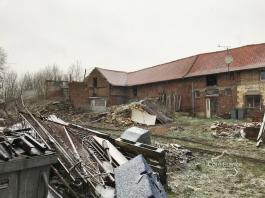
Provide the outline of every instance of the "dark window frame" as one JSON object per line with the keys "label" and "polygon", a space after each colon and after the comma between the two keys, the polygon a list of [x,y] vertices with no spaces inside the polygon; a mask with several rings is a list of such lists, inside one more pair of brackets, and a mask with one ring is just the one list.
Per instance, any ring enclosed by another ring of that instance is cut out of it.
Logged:
{"label": "dark window frame", "polygon": [[206,76],[206,86],[217,86],[218,84],[217,75],[215,74],[211,75]]}
{"label": "dark window frame", "polygon": [[265,81],[265,70],[261,70],[260,73],[260,79],[261,81]]}
{"label": "dark window frame", "polygon": [[[245,98],[245,104],[246,108],[260,108],[261,106],[261,95],[246,95]],[[255,104],[257,103],[258,105]],[[257,99],[258,97],[258,101]],[[252,105],[249,105],[250,104]]]}
{"label": "dark window frame", "polygon": [[93,80],[93,87],[97,88],[98,84],[98,81],[96,77],[94,77]]}
{"label": "dark window frame", "polygon": [[134,98],[135,96],[136,98],[138,94],[138,90],[137,87],[133,87],[132,90]]}

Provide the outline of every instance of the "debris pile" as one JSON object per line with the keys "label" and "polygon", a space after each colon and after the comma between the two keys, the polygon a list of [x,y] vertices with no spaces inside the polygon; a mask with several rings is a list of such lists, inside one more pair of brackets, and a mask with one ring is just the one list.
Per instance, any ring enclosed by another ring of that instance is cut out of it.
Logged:
{"label": "debris pile", "polygon": [[[154,188],[161,186],[157,190],[150,192],[153,197],[163,197],[158,193],[163,191],[163,187],[161,183],[166,184],[166,168],[164,163],[165,159],[164,150],[137,142],[126,142],[122,140],[112,139],[109,135],[74,124],[62,120],[54,115],[48,116],[34,116],[23,104],[24,110],[18,111],[22,119],[22,124],[18,125],[21,129],[10,128],[7,133],[16,133],[22,131],[26,131],[30,137],[42,142],[48,149],[52,149],[57,153],[59,163],[52,167],[52,174],[56,176],[51,178],[53,191],[59,194],[63,197],[70,195],[74,197],[105,197],[107,198],[116,197],[116,185],[120,186],[119,180],[115,181],[115,170],[123,165],[128,163],[141,153],[149,163],[153,170],[157,172],[164,179],[160,182],[158,179],[154,180],[145,180],[151,184],[154,184]],[[62,184],[66,190],[62,192]],[[149,189],[142,189],[149,193]],[[149,169],[150,175],[154,173]],[[121,174],[126,175],[127,171]],[[139,162],[139,167],[143,162]],[[156,195],[151,193],[156,192]]]}
{"label": "debris pile", "polygon": [[51,102],[41,104],[33,105],[32,105],[30,110],[33,112],[39,113],[43,115],[47,115],[51,113],[50,112],[67,111],[71,110],[71,106],[69,102],[65,101],[49,101]]}
{"label": "debris pile", "polygon": [[195,158],[190,150],[185,148],[180,145],[176,144],[167,144],[155,143],[156,146],[162,148],[166,151],[166,161],[169,171],[174,170],[180,170],[186,167],[187,163],[188,163]]}
{"label": "debris pile", "polygon": [[216,137],[222,137],[241,138],[248,138],[248,132],[250,128],[255,128],[259,127],[260,123],[254,122],[250,123],[234,124],[228,124],[224,122],[214,122],[210,127],[213,131],[212,135]]}
{"label": "debris pile", "polygon": [[139,102],[135,102],[128,104],[109,107],[107,112],[94,114],[94,116],[90,118],[91,122],[103,122],[117,126],[129,126],[135,123],[147,125],[155,125],[156,123],[160,123],[164,124],[173,121],[163,113],[159,111],[154,108],[144,104],[144,100]]}

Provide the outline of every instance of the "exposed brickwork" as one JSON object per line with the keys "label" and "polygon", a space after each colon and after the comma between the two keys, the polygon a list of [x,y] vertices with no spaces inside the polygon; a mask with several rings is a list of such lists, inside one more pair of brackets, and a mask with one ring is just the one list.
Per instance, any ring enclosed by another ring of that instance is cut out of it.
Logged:
{"label": "exposed brickwork", "polygon": [[[93,70],[91,74],[86,78],[86,82],[88,89],[89,87],[89,96],[91,97],[95,96],[100,97],[109,97],[110,84],[109,83],[104,77],[98,70]],[[96,84],[98,85],[94,86],[94,79],[96,79],[97,83]]]}
{"label": "exposed brickwork", "polygon": [[[213,115],[222,116],[229,114],[231,110],[235,107],[237,103],[236,96],[237,92],[236,91],[236,84],[238,80],[237,73],[223,73],[217,75],[217,85],[213,86],[207,86],[206,81],[206,76],[191,78],[188,80],[193,81],[194,89],[194,91],[198,91],[199,93],[199,97],[195,97],[195,103],[194,105],[195,113],[200,116],[205,116],[206,110],[206,99],[209,98],[213,104],[212,109],[214,109],[212,113]],[[217,90],[217,95],[215,96],[207,95],[207,90]]]}
{"label": "exposed brickwork", "polygon": [[[233,57],[234,61],[228,67],[225,62],[225,58],[227,55],[227,50],[202,54],[181,59],[167,63],[158,65],[133,72],[128,72],[116,71],[99,68],[95,68],[86,79],[89,90],[89,96],[105,97],[110,105],[120,104],[132,99],[142,99],[148,97],[157,97],[162,95],[173,96],[175,102],[176,95],[182,97],[181,110],[184,111],[194,112],[199,115],[206,116],[206,100],[210,103],[211,115],[219,116],[228,114],[235,108],[246,108],[245,102],[246,94],[249,90],[260,92],[262,105],[258,108],[261,113],[265,105],[265,83],[260,80],[260,70],[264,68],[265,60],[265,44],[257,44],[231,49],[228,51]],[[217,75],[217,84],[209,87],[206,82],[209,84],[215,84],[214,79],[207,80],[207,75]],[[248,109],[248,114],[256,114],[257,110]],[[196,96],[192,101],[193,90]],[[97,79],[97,84],[95,87],[95,79]]]}
{"label": "exposed brickwork", "polygon": [[89,91],[87,86],[82,82],[73,82],[69,83],[69,95],[70,101],[75,108],[78,108],[83,106],[87,106],[89,105],[88,101],[89,103],[88,97],[89,99]]}
{"label": "exposed brickwork", "polygon": [[[128,99],[132,99],[136,98],[138,99],[142,99],[150,97],[157,97],[164,93],[169,94],[173,93],[177,95],[180,95],[182,99],[181,102],[181,110],[184,111],[191,111],[191,81],[187,79],[182,79],[184,80],[179,80],[169,81],[138,86],[128,88]],[[137,96],[134,96],[133,91],[134,87],[135,88],[137,87]]]}

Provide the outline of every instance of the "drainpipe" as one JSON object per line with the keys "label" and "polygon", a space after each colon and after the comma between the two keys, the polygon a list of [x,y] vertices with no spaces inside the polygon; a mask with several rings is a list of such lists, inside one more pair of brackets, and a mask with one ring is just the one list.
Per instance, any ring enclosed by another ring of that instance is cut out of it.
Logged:
{"label": "drainpipe", "polygon": [[195,106],[194,93],[194,84],[192,80],[192,94],[191,92],[192,96],[192,115],[194,118],[195,114]]}

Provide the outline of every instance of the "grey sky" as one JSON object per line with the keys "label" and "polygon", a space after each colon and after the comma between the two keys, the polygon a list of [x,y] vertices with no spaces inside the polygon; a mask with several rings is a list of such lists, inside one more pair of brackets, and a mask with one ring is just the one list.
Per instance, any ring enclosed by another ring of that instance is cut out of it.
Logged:
{"label": "grey sky", "polygon": [[235,47],[248,44],[265,42],[265,0],[259,0],[141,0],[12,0],[0,0],[0,44],[8,53],[8,58],[11,68],[22,73],[26,71],[36,71],[38,68],[55,63],[64,68],[79,59],[85,68],[97,66],[112,69],[130,71],[174,60],[199,53],[220,50],[216,45],[220,44]]}

